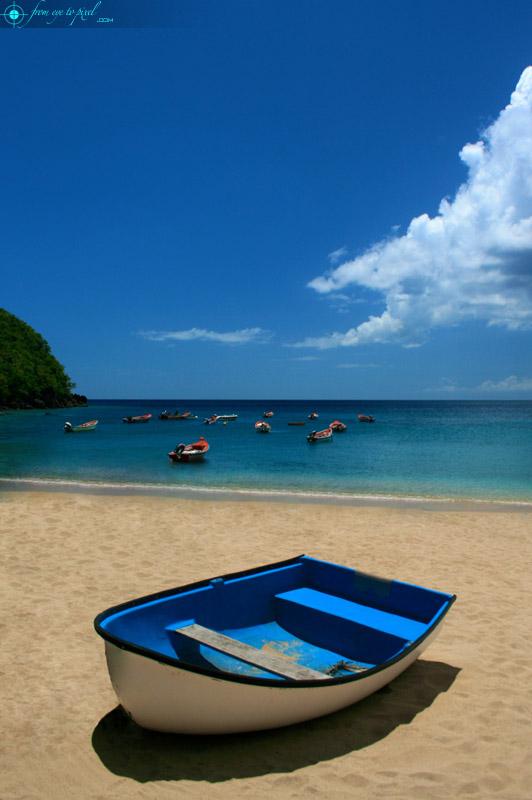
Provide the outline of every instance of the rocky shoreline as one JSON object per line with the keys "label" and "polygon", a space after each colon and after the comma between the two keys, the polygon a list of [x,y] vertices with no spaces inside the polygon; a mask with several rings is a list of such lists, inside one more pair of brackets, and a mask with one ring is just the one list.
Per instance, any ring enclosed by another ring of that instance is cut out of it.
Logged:
{"label": "rocky shoreline", "polygon": [[15,405],[0,405],[0,412],[7,413],[5,412],[20,410],[44,410],[54,408],[64,408],[86,406],[88,405],[88,398],[84,395],[73,393],[68,398],[60,398],[54,399],[46,403],[42,400],[37,398],[30,403]]}

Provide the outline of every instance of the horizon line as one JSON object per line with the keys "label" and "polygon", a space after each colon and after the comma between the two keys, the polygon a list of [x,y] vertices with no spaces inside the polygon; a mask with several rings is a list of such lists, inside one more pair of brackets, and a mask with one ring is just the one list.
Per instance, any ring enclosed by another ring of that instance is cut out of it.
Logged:
{"label": "horizon line", "polygon": [[503,402],[532,402],[532,397],[499,397],[488,397],[484,398],[472,397],[400,398],[366,398],[362,397],[342,398],[314,398],[310,397],[294,398],[272,398],[256,397],[252,398],[232,397],[175,397],[100,397],[88,398],[89,402],[176,402],[262,402],[266,403],[285,402],[307,402],[311,403],[330,402],[359,402],[363,403],[380,402]]}

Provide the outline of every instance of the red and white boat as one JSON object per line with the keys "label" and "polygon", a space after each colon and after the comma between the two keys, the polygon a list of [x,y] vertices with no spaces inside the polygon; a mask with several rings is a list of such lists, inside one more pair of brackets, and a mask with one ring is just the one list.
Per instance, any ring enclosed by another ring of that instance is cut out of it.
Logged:
{"label": "red and white boat", "polygon": [[307,442],[311,443],[331,441],[333,436],[332,428],[328,427],[320,431],[312,431],[307,437]]}
{"label": "red and white boat", "polygon": [[347,430],[347,425],[342,422],[338,420],[333,420],[335,421],[331,422],[329,426],[335,433],[344,432]]}
{"label": "red and white boat", "polygon": [[209,445],[204,437],[200,437],[198,441],[187,445],[183,444],[176,445],[175,449],[167,454],[173,462],[189,462],[202,460],[209,449]]}
{"label": "red and white boat", "polygon": [[357,414],[359,422],[371,423],[375,422],[375,418],[371,415]]}
{"label": "red and white boat", "polygon": [[208,424],[209,425],[214,424],[218,421],[219,417],[216,415],[212,415],[209,417],[204,419],[204,424]]}
{"label": "red and white boat", "polygon": [[65,422],[64,427],[64,431],[67,433],[85,432],[94,430],[98,424],[98,420],[92,420],[81,424],[73,426],[70,422]]}
{"label": "red and white boat", "polygon": [[148,414],[133,416],[127,416],[122,419],[124,423],[145,423],[152,419],[152,413],[146,413]]}
{"label": "red and white boat", "polygon": [[256,432],[261,433],[268,433],[272,430],[270,424],[262,420],[260,420],[255,423],[255,428]]}
{"label": "red and white boat", "polygon": [[263,417],[266,418],[270,418],[274,416],[274,412],[270,410],[271,411],[266,411],[263,413]]}

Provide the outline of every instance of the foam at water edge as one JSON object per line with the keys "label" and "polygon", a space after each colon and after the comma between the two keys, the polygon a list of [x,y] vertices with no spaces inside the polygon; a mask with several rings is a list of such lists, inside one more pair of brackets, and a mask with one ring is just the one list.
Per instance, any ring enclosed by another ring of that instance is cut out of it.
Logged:
{"label": "foam at water edge", "polygon": [[447,508],[457,510],[475,509],[532,511],[532,502],[520,500],[490,500],[475,498],[454,498],[442,496],[417,496],[382,494],[312,492],[308,491],[258,490],[249,488],[170,486],[163,484],[97,482],[55,479],[0,478],[0,489],[27,490],[77,491],[98,494],[137,494],[159,496],[174,496],[186,498],[250,499],[293,502],[331,503],[349,505],[361,505],[366,504],[428,507],[435,506],[443,510]]}

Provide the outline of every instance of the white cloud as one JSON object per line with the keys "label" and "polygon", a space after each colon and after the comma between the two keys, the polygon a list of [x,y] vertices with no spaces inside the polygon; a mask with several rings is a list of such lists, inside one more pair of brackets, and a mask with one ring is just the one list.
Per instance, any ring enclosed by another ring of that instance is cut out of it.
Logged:
{"label": "white cloud", "polygon": [[198,328],[192,328],[187,330],[175,331],[140,331],[139,335],[150,341],[167,342],[177,341],[181,342],[198,341],[212,341],[225,344],[265,343],[271,339],[271,333],[259,327],[238,330],[226,332],[219,332]]}
{"label": "white cloud", "polygon": [[466,320],[478,320],[516,330],[532,328],[532,67],[526,67],[509,102],[478,142],[463,146],[460,157],[468,169],[468,177],[451,200],[443,199],[435,218],[424,213],[412,220],[405,235],[382,241],[359,256],[312,280],[308,285],[321,294],[331,296],[356,286],[379,292],[386,307],[381,316],[374,316],[349,330],[306,339],[294,346],[324,348],[374,343],[395,342],[405,345],[420,344],[432,328],[457,324]]}
{"label": "white cloud", "polygon": [[337,368],[347,369],[370,368],[376,368],[381,365],[374,363],[340,363],[336,364]]}
{"label": "white cloud", "polygon": [[335,250],[328,254],[328,260],[333,264],[337,264],[347,255],[348,251],[347,246],[343,246]]}
{"label": "white cloud", "polygon": [[436,392],[447,393],[451,394],[463,391],[470,392],[471,388],[460,386],[453,380],[445,377],[440,379],[439,383],[435,386],[431,386],[427,387],[422,391],[427,392]]}
{"label": "white cloud", "polygon": [[467,386],[459,385],[453,380],[446,378],[441,379],[439,385],[427,388],[425,391],[432,392],[442,392],[451,394],[455,394],[459,393],[468,395],[482,393],[502,393],[525,392],[532,392],[532,377],[519,377],[512,375],[499,381],[491,380],[485,380],[480,385],[474,386]]}
{"label": "white cloud", "polygon": [[478,391],[487,392],[519,392],[528,391],[532,392],[532,378],[529,377],[519,378],[513,375],[499,381],[487,380],[482,383],[477,388]]}

